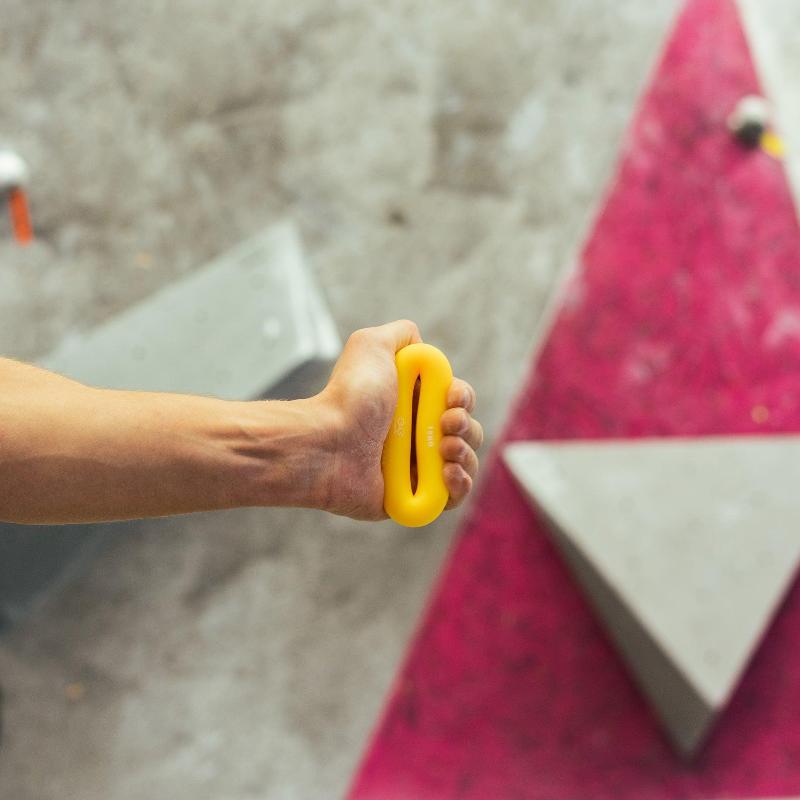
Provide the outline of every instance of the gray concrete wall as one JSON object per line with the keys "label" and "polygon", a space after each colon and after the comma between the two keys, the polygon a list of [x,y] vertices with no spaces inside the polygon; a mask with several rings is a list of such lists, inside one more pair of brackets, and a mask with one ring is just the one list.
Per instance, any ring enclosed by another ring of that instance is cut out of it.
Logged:
{"label": "gray concrete wall", "polygon": [[[0,0],[0,136],[29,158],[35,177],[32,212],[41,238],[26,252],[0,244],[0,352],[35,359],[67,333],[101,321],[287,213],[295,218],[341,332],[394,317],[411,316],[476,387],[491,441],[525,368],[543,308],[561,270],[568,267],[616,158],[619,140],[677,3],[606,0],[329,2],[273,0],[32,3],[27,0]],[[458,519],[458,514],[418,532],[356,523],[309,512],[244,510],[126,526],[85,573],[0,644],[0,676],[5,692],[6,733],[0,755],[0,796],[17,800],[173,798],[328,798],[342,794]]]}

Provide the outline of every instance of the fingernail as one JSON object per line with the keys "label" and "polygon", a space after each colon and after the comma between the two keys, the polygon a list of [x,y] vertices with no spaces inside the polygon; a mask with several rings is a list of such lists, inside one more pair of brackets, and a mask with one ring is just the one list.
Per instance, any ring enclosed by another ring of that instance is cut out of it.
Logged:
{"label": "fingernail", "polygon": [[470,395],[469,390],[465,389],[463,391],[462,400],[462,404],[465,408],[469,405],[470,401]]}

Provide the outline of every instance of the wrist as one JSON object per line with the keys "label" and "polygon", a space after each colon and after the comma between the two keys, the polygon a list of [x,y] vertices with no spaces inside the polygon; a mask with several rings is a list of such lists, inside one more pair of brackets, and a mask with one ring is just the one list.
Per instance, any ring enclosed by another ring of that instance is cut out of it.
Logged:
{"label": "wrist", "polygon": [[325,510],[329,508],[336,450],[337,432],[334,410],[320,396],[290,401],[262,401],[245,403],[246,419],[241,426],[245,434],[243,442],[235,445],[247,459],[247,477],[242,483],[244,494],[240,504],[254,506],[281,506],[304,507]]}

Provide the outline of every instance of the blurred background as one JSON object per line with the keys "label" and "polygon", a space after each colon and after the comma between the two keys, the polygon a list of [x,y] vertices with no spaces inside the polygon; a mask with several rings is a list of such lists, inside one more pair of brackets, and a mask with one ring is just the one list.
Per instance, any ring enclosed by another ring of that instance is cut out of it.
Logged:
{"label": "blurred background", "polygon": [[[629,0],[401,0],[380,4],[368,0],[42,1],[0,0],[0,143],[17,151],[28,163],[35,241],[21,249],[3,227],[0,239],[0,354],[35,361],[73,334],[92,329],[279,220],[290,218],[299,231],[307,261],[339,333],[404,316],[417,321],[426,339],[446,351],[456,372],[475,384],[489,448],[527,367],[547,302],[571,265],[614,167],[622,136],[679,3]],[[0,683],[4,694],[0,797],[26,800],[165,797],[188,798],[338,797],[344,792],[461,515],[459,511],[422,530],[359,523],[305,511],[252,509],[106,528],[91,558],[82,558],[0,638]],[[759,67],[776,104],[790,153],[800,150],[800,98],[791,82],[800,72],[800,4],[792,0],[742,4]]]}

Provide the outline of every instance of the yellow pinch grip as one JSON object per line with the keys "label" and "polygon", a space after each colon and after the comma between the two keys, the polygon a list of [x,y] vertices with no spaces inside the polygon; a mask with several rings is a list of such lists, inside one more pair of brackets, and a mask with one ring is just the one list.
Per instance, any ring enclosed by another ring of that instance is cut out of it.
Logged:
{"label": "yellow pinch grip", "polygon": [[[441,417],[446,408],[446,398],[452,378],[452,371],[448,360],[440,350],[428,344],[419,343],[406,346],[397,352],[398,401],[384,446],[382,458],[382,469],[384,481],[384,507],[388,515],[399,524],[409,527],[424,526],[435,520],[444,509],[449,497],[442,475],[443,459],[440,454],[441,430]],[[414,493],[411,484],[411,441],[414,387],[419,376],[420,388],[416,419],[417,488]]]}

